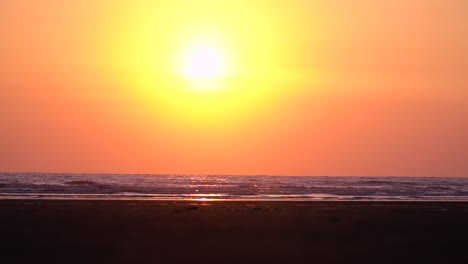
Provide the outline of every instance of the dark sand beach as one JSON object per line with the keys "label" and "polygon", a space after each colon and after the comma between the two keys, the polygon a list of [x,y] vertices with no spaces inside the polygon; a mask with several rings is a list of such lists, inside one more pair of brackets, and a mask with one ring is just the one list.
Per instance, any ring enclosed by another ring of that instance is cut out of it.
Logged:
{"label": "dark sand beach", "polygon": [[454,202],[243,202],[129,201],[13,200],[1,200],[0,208],[1,263],[215,263],[468,263],[468,203]]}

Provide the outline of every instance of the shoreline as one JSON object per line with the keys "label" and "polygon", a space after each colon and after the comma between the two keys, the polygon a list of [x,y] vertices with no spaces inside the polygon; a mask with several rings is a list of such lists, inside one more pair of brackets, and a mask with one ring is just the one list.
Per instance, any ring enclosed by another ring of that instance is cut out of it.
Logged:
{"label": "shoreline", "polygon": [[[401,199],[397,198],[393,199],[362,199],[358,198],[354,199],[318,199],[300,198],[278,199],[268,199],[260,198],[256,199],[248,198],[229,198],[225,199],[207,198],[155,198],[133,197],[89,197],[91,198],[83,197],[63,197],[63,194],[45,195],[43,198],[41,194],[34,194],[26,196],[20,195],[19,196],[13,195],[4,195],[0,194],[0,201],[21,201],[23,200],[32,201],[93,201],[97,202],[102,201],[129,201],[166,202],[170,201],[179,202],[287,202],[291,203],[298,202],[324,203],[331,202],[337,203],[342,202],[346,203],[361,202],[390,203],[468,203],[468,197],[464,197],[449,199],[426,199],[422,198],[408,199]],[[91,196],[101,196],[99,195],[88,195]],[[70,196],[74,196],[74,194],[70,194]],[[59,197],[52,197],[54,196],[61,196]]]}

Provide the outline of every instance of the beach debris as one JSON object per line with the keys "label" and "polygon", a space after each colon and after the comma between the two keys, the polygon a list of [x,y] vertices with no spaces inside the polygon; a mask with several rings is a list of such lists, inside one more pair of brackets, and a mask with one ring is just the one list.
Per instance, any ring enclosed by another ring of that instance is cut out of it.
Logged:
{"label": "beach debris", "polygon": [[173,210],[173,214],[185,212],[191,211],[195,211],[199,209],[199,207],[195,206],[191,206],[193,207],[190,207],[178,209]]}

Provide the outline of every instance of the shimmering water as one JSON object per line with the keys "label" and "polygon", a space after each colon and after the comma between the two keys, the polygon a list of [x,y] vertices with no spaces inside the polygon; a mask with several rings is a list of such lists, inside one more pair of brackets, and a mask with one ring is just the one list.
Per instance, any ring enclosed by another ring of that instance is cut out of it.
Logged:
{"label": "shimmering water", "polygon": [[282,176],[241,176],[219,175],[137,175],[97,174],[61,174],[39,173],[0,173],[0,199],[23,198],[38,199],[203,199],[246,200],[453,200],[468,201],[468,178],[402,177],[304,177]]}

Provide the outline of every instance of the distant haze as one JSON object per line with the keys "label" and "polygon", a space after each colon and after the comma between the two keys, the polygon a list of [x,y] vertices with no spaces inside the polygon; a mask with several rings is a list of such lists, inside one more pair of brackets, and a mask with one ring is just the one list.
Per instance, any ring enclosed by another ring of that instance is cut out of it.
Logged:
{"label": "distant haze", "polygon": [[[258,0],[218,1],[164,0],[160,1],[140,0],[129,1],[97,0],[66,1],[58,0],[1,0],[0,5],[0,171],[136,173],[318,175],[382,176],[468,176],[468,1],[464,0],[299,0],[277,1]],[[214,43],[229,56],[229,75],[211,84],[215,88],[208,91],[196,89],[197,83],[176,74],[177,57],[199,40]]]}

